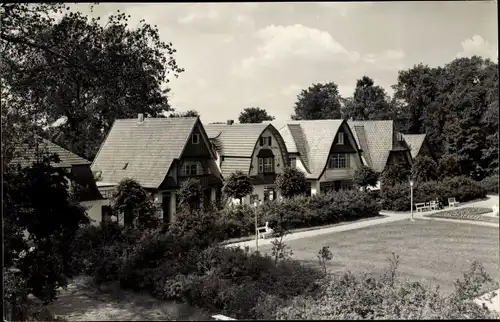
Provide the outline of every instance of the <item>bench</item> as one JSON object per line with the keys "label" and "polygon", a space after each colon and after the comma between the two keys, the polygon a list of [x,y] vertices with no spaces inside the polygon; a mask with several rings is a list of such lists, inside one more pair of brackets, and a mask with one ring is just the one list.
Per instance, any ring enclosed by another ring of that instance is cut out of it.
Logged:
{"label": "bench", "polygon": [[458,202],[457,202],[455,197],[451,198],[448,198],[448,203],[449,207],[454,207],[460,203]]}
{"label": "bench", "polygon": [[438,209],[438,205],[437,201],[431,201],[430,204],[430,210],[436,210]]}
{"label": "bench", "polygon": [[258,238],[264,238],[264,239],[268,237],[273,234],[274,230],[270,228],[268,222],[267,223],[266,221],[265,226],[259,227],[257,228]]}
{"label": "bench", "polygon": [[417,212],[421,212],[426,210],[428,209],[426,203],[415,203],[415,208]]}

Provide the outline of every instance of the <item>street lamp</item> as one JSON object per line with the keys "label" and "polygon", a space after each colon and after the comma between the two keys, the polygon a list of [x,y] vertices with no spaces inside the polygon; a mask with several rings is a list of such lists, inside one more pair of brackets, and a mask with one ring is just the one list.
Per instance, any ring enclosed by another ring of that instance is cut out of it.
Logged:
{"label": "street lamp", "polygon": [[410,200],[411,217],[411,221],[414,221],[413,212],[413,187],[414,183],[412,179],[410,179],[410,195],[411,193]]}
{"label": "street lamp", "polygon": [[257,207],[260,201],[257,197],[254,201],[254,208],[255,226],[255,237],[256,247],[256,251],[258,251],[258,222]]}

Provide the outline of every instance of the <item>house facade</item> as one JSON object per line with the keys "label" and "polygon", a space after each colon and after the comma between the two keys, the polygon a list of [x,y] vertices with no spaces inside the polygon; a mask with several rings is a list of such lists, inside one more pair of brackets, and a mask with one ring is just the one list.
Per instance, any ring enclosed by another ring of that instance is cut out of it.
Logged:
{"label": "house facade", "polygon": [[284,139],[289,153],[291,166],[304,172],[309,183],[310,183],[310,195],[352,187],[352,179],[355,171],[362,166],[361,151],[352,131],[346,121],[342,120],[306,120],[302,121],[270,122],[277,128]]}
{"label": "house facade", "polygon": [[248,174],[253,185],[253,193],[249,196],[243,199],[243,203],[249,204],[257,200],[265,201],[270,200],[275,200],[280,197],[275,184],[277,175],[281,173],[285,167],[289,166],[289,158],[285,143],[279,132],[275,127],[270,124],[259,123],[249,124],[235,124],[231,119],[225,124],[206,124],[205,128],[213,144],[217,151],[218,159],[217,165],[226,179],[234,172],[239,171]]}
{"label": "house facade", "polygon": [[99,179],[97,184],[104,195],[110,197],[116,186],[125,178],[134,179],[151,194],[151,198],[157,206],[159,214],[165,222],[171,222],[175,215],[178,203],[177,191],[182,183],[190,178],[198,179],[203,189],[203,202],[205,206],[220,199],[220,192],[222,185],[222,176],[217,165],[217,155],[201,122],[198,117],[174,118],[145,118],[140,113],[137,119],[119,119],[115,121],[92,164],[92,170]]}
{"label": "house facade", "polygon": [[32,147],[23,147],[19,148],[19,152],[17,157],[11,161],[11,164],[19,164],[22,168],[31,166],[37,159],[41,153],[46,154],[55,154],[59,157],[59,162],[51,162],[51,166],[55,168],[64,168],[69,175],[69,187],[73,192],[75,197],[79,204],[85,208],[86,212],[92,223],[99,223],[102,218],[102,212],[103,206],[107,206],[107,202],[98,189],[90,167],[91,162],[73,153],[50,141],[42,138],[37,138]]}

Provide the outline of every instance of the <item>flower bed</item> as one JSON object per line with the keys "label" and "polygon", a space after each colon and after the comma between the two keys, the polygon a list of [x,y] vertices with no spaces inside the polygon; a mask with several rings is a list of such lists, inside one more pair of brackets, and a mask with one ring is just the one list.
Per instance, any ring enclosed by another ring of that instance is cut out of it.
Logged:
{"label": "flower bed", "polygon": [[497,223],[499,222],[498,218],[488,216],[484,216],[484,214],[492,212],[491,208],[469,207],[465,207],[467,208],[462,208],[444,211],[429,215],[426,215],[426,217],[437,218],[455,219],[468,220],[481,221]]}

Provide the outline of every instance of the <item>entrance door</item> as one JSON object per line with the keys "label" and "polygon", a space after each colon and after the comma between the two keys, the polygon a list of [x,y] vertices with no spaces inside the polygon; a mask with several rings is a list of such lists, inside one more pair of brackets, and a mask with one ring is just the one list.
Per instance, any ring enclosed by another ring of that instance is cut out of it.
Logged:
{"label": "entrance door", "polygon": [[207,188],[203,190],[203,206],[205,209],[209,207],[210,203],[211,192],[211,188]]}
{"label": "entrance door", "polygon": [[342,187],[341,183],[343,182],[339,181],[334,181],[334,189],[335,191],[339,191]]}

